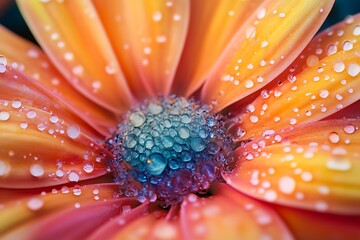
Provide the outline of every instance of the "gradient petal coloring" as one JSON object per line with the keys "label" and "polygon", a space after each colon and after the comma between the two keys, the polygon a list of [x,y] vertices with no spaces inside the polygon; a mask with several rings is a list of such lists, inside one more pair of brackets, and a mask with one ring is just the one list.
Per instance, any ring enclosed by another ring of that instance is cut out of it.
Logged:
{"label": "gradient petal coloring", "polygon": [[231,132],[241,132],[242,134],[237,137],[243,139],[261,135],[266,130],[278,130],[288,126],[319,120],[332,114],[359,100],[360,83],[359,79],[360,75],[360,43],[359,45],[360,36],[355,31],[360,23],[360,15],[348,19],[332,28],[326,30],[312,41],[306,49],[289,69],[275,81],[272,87],[266,87],[255,101],[249,104],[246,111],[238,117],[237,123],[232,128]]}
{"label": "gradient petal coloring", "polygon": [[334,1],[317,0],[315,1],[297,1],[267,0],[254,13],[236,34],[210,73],[207,81],[202,90],[201,98],[203,102],[214,103],[217,110],[220,110],[229,105],[243,98],[259,89],[279,75],[298,55],[305,47],[320,27],[330,10]]}
{"label": "gradient petal coloring", "polygon": [[259,6],[262,0],[238,0],[228,1],[217,0],[213,1],[190,1],[190,6],[191,10],[190,15],[189,29],[181,59],[177,71],[175,80],[171,91],[179,96],[184,96],[188,97],[198,89],[205,80],[206,75],[210,70],[240,26],[242,26],[255,9]]}
{"label": "gradient petal coloring", "polygon": [[106,136],[109,134],[116,124],[115,116],[101,107],[95,104],[76,91],[62,76],[55,68],[42,50],[35,45],[17,36],[0,25],[0,32],[1,36],[0,43],[0,56],[7,59],[7,65],[10,67],[22,72],[26,75],[32,78],[37,82],[42,83],[48,92],[50,90],[52,95],[57,97],[57,100],[62,103],[81,118],[91,123],[93,127]]}
{"label": "gradient petal coloring", "polygon": [[189,15],[189,0],[178,0],[172,1],[154,0],[150,1],[144,0],[124,1],[110,0],[104,1],[96,0],[94,4],[98,12],[125,75],[129,86],[137,97],[142,100],[149,97],[155,97],[160,94],[167,95],[169,94],[175,73],[183,48],[188,27]]}
{"label": "gradient petal coloring", "polygon": [[[92,206],[98,206],[96,212],[88,211],[89,214],[96,219],[96,213],[101,215],[105,212],[109,213],[104,207],[110,209],[110,213],[114,211],[115,214],[122,210],[122,206],[136,206],[137,202],[132,199],[114,198],[114,192],[118,191],[118,186],[113,184],[105,184],[101,185],[75,186],[71,188],[64,186],[59,189],[54,189],[49,192],[44,191],[40,194],[34,195],[20,199],[16,201],[5,203],[0,211],[0,217],[1,221],[0,230],[1,235],[5,233],[14,236],[18,236],[24,233],[37,235],[43,233],[44,235],[54,233],[62,227],[55,224],[45,227],[50,222],[41,219],[46,216],[55,219],[61,218],[74,223],[82,218],[83,211],[81,207],[86,209]],[[82,225],[84,226],[87,224],[83,222]],[[15,226],[18,228],[13,228]]]}
{"label": "gradient petal coloring", "polygon": [[101,22],[91,1],[53,1],[43,2],[35,0],[26,1],[18,0],[18,4],[24,16],[33,32],[49,57],[74,88],[100,105],[116,113],[127,110],[134,102],[124,77],[112,49]]}
{"label": "gradient petal coloring", "polygon": [[0,101],[0,187],[29,188],[48,186],[69,182],[76,182],[80,180],[92,178],[105,174],[106,171],[102,162],[104,157],[109,155],[106,150],[98,142],[102,137],[88,125],[80,119],[64,109],[30,80],[20,73],[8,68],[4,73],[0,73],[0,93],[2,97]]}
{"label": "gradient petal coloring", "polygon": [[292,239],[291,233],[287,230],[285,225],[274,210],[256,201],[237,192],[224,184],[218,184],[214,196],[204,198],[199,198],[195,195],[189,195],[183,202],[180,215],[182,230],[186,239],[238,239],[241,235],[241,239]]}
{"label": "gradient petal coloring", "polygon": [[358,190],[360,186],[359,176],[360,172],[360,161],[359,136],[360,119],[345,119],[343,120],[332,120],[306,124],[288,128],[282,131],[271,133],[263,137],[256,139],[237,149],[236,153],[239,159],[239,167],[234,173],[224,176],[228,184],[246,194],[266,201],[288,206],[322,212],[350,215],[358,215],[360,211],[360,194]]}

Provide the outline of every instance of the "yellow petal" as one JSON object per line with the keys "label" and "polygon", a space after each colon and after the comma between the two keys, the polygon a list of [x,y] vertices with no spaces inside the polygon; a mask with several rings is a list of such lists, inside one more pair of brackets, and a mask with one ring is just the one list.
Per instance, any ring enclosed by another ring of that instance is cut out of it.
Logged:
{"label": "yellow petal", "polygon": [[0,25],[0,35],[2,36],[0,39],[0,56],[7,58],[7,65],[22,72],[45,86],[50,90],[52,95],[56,96],[58,100],[62,103],[74,113],[88,122],[102,133],[107,136],[116,125],[115,118],[111,113],[87,99],[73,88],[54,67],[46,55],[35,45],[17,36]]}
{"label": "yellow petal", "polygon": [[106,173],[102,160],[108,154],[101,144],[103,138],[88,125],[76,116],[62,108],[59,104],[34,85],[29,79],[14,70],[8,69],[0,75],[0,172],[0,187],[30,188],[55,185],[71,181],[75,182],[82,180],[96,177]]}
{"label": "yellow petal", "polygon": [[82,1],[49,1],[45,2],[34,0],[19,0],[18,4],[29,26],[43,48],[58,69],[76,89],[86,96],[100,105],[114,112],[126,111],[132,103],[132,96],[122,73],[100,20],[93,5],[90,0]]}
{"label": "yellow petal", "polygon": [[154,0],[150,1],[144,0],[124,1],[110,0],[106,1],[98,0],[94,2],[114,49],[117,57],[133,92],[140,100],[150,96],[156,96],[159,94],[168,95],[178,63],[185,40],[187,30],[189,15],[189,1],[177,0],[169,2],[161,0]]}
{"label": "yellow petal", "polygon": [[205,79],[205,77],[221,54],[235,33],[244,23],[252,13],[260,4],[263,0],[240,0],[228,1],[216,0],[214,1],[191,1],[191,7],[189,29],[181,59],[172,90],[176,94],[180,96],[190,96],[194,91],[198,89]]}
{"label": "yellow petal", "polygon": [[263,137],[255,139],[236,150],[239,160],[239,168],[232,174],[225,176],[226,181],[232,186],[241,191],[256,198],[292,207],[339,214],[360,215],[360,182],[359,178],[360,170],[360,129],[360,119],[347,119],[345,120],[335,120],[304,124],[294,128],[289,128],[279,132],[271,133]]}
{"label": "yellow petal", "polygon": [[244,114],[239,116],[240,121],[232,127],[234,131],[238,131],[234,129],[242,129],[247,134],[242,138],[248,138],[261,135],[264,130],[278,130],[288,126],[318,120],[330,115],[355,102],[360,99],[359,91],[360,89],[360,56],[359,52],[360,48],[360,36],[355,30],[360,27],[360,15],[348,19],[337,25],[332,29],[326,30],[312,41],[306,49],[289,69],[284,72],[270,87],[266,87],[258,98],[248,106],[247,110]]}
{"label": "yellow petal", "polygon": [[284,70],[297,56],[304,48],[314,35],[325,19],[334,1],[318,0],[296,1],[268,0],[256,10],[244,25],[236,34],[209,75],[208,79],[203,88],[201,97],[203,101],[208,103],[215,102],[216,109],[220,110],[227,106],[259,89],[272,80]]}
{"label": "yellow petal", "polygon": [[213,197],[199,198],[195,195],[191,195],[183,202],[180,217],[182,221],[182,229],[187,239],[238,239],[240,235],[242,239],[292,239],[292,236],[285,225],[276,213],[276,212],[261,203],[239,193],[224,184],[220,184]]}

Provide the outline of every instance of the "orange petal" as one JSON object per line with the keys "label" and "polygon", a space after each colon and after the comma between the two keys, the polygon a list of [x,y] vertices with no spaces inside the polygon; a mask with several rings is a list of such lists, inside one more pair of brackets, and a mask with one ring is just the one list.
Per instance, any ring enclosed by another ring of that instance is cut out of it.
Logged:
{"label": "orange petal", "polygon": [[210,70],[240,26],[242,26],[255,9],[259,6],[262,0],[245,0],[227,1],[217,0],[215,1],[191,1],[191,7],[189,29],[184,49],[174,83],[172,91],[180,96],[190,96],[194,91],[198,89],[205,79],[205,76]]}
{"label": "orange petal", "polygon": [[342,23],[337,25],[331,30],[327,30],[314,39],[296,61],[287,71],[276,80],[272,86],[262,91],[261,96],[248,106],[247,111],[239,117],[242,120],[232,127],[234,132],[240,129],[247,133],[243,138],[249,138],[261,134],[265,129],[278,130],[291,125],[318,120],[330,115],[355,102],[360,99],[359,91],[360,87],[359,75],[360,67],[360,35],[355,30],[360,27],[360,15],[355,17],[349,18]]}
{"label": "orange petal", "polygon": [[90,123],[98,130],[105,135],[109,135],[111,131],[116,125],[115,117],[109,112],[87,99],[73,88],[61,75],[54,67],[46,55],[35,45],[17,36],[0,25],[0,35],[2,36],[0,39],[0,56],[7,58],[7,65],[20,71],[46,86],[56,98],[74,113],[78,115],[85,120]]}
{"label": "orange petal", "polygon": [[100,105],[115,112],[126,111],[132,103],[132,97],[112,49],[109,41],[91,1],[55,1],[19,0],[18,4],[26,20],[40,44],[58,69],[76,89]]}
{"label": "orange petal", "polygon": [[[1,212],[2,216],[6,221],[2,220],[0,226],[0,234],[3,239],[18,239],[26,236],[30,239],[51,239],[55,236],[61,236],[67,239],[79,239],[79,237],[88,235],[99,225],[107,221],[110,217],[120,213],[126,209],[130,210],[139,203],[135,199],[116,198],[112,197],[118,186],[114,185],[92,185],[79,188],[78,186],[71,189],[64,187],[59,190],[53,189],[50,194],[44,192],[40,195],[36,195],[7,204],[6,204]],[[21,216],[12,216],[12,214],[18,214]]]}
{"label": "orange petal", "polygon": [[94,2],[117,56],[131,88],[140,99],[161,94],[168,95],[185,40],[187,29],[189,16],[189,1],[177,0],[169,2],[158,0],[146,1],[148,0],[122,1],[113,0],[103,1],[98,0]]}
{"label": "orange petal", "polygon": [[239,167],[234,173],[224,177],[230,185],[247,194],[263,200],[297,208],[308,209],[316,211],[350,215],[360,215],[360,182],[359,178],[360,170],[360,130],[360,119],[347,119],[345,120],[335,120],[304,124],[294,128],[289,128],[279,132],[271,133],[261,138],[256,139],[237,149],[236,153],[239,158]]}
{"label": "orange petal", "polygon": [[74,182],[99,176],[106,173],[102,160],[107,154],[106,150],[99,144],[103,141],[101,136],[85,123],[77,117],[63,109],[23,75],[8,68],[4,73],[0,73],[0,180],[0,187],[24,188],[31,188],[55,185],[71,181]]}
{"label": "orange petal", "polygon": [[285,2],[281,0],[268,0],[256,10],[246,23],[236,34],[209,75],[209,77],[202,91],[202,101],[210,103],[215,101],[216,109],[220,110],[227,106],[259,89],[272,80],[284,70],[298,55],[304,48],[314,35],[325,19],[334,1],[317,0],[315,1],[299,1],[293,0]]}
{"label": "orange petal", "polygon": [[296,239],[360,239],[360,230],[359,226],[360,218],[359,216],[343,216],[328,214],[307,211],[289,208],[280,207],[276,207],[277,212],[278,212],[287,224],[294,235]]}
{"label": "orange petal", "polygon": [[182,231],[185,235],[186,239],[238,239],[240,235],[242,239],[292,239],[291,233],[287,229],[285,225],[276,213],[268,207],[256,201],[237,192],[224,184],[220,184],[214,196],[206,198],[200,198],[192,194],[183,202],[181,210],[180,218],[182,226]]}

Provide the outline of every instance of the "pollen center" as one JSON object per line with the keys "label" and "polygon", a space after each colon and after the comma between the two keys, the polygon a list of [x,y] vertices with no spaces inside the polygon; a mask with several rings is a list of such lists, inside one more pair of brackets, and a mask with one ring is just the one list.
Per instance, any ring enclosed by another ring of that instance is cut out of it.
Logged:
{"label": "pollen center", "polygon": [[172,97],[174,98],[159,98],[147,101],[137,108],[129,111],[121,123],[113,137],[107,141],[109,150],[113,153],[114,158],[109,164],[115,179],[121,186],[123,193],[127,196],[137,197],[142,202],[148,200],[152,202],[158,199],[168,204],[172,204],[182,201],[183,197],[190,193],[202,193],[207,191],[212,183],[220,178],[221,171],[225,171],[232,159],[229,155],[231,148],[229,139],[225,136],[222,117],[214,113],[210,106],[200,104],[194,100]]}

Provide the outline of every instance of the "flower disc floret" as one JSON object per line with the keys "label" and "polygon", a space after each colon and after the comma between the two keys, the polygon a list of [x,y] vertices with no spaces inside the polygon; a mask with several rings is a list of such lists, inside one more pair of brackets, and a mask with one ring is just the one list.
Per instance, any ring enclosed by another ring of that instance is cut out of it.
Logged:
{"label": "flower disc floret", "polygon": [[211,183],[219,179],[221,171],[227,171],[226,167],[232,162],[231,151],[231,142],[224,132],[223,119],[220,115],[214,113],[210,106],[200,104],[194,100],[187,100],[183,98],[170,97],[166,99],[160,98],[149,100],[137,108],[129,111],[113,136],[108,142],[108,148],[113,154],[114,158],[109,164],[116,181],[121,185],[125,195],[137,197],[141,201],[154,201],[158,199],[163,201],[167,204],[173,204],[179,202],[189,193],[202,193],[208,190]]}

